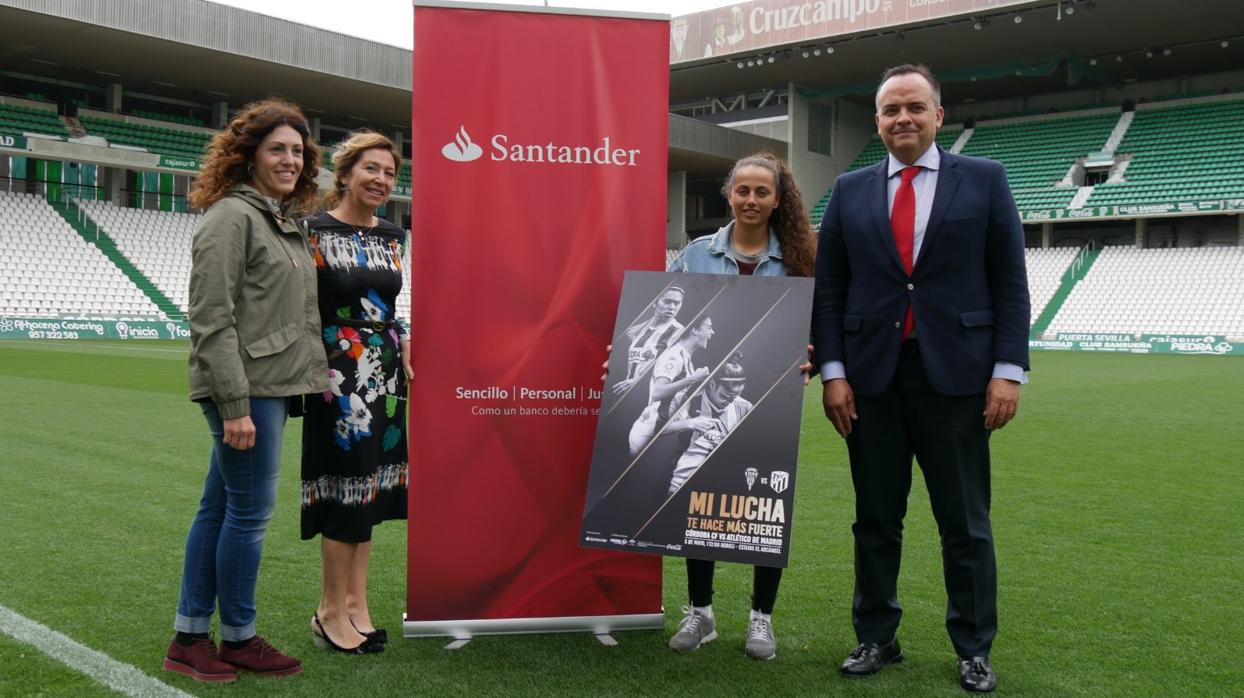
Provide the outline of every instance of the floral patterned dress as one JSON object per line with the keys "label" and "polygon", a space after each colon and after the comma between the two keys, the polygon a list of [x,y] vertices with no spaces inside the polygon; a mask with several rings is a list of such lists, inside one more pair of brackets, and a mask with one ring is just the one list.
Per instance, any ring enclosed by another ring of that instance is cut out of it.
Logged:
{"label": "floral patterned dress", "polygon": [[307,220],[310,243],[317,268],[319,307],[331,388],[321,396],[307,396],[303,428],[301,538],[312,539],[319,533],[332,540],[359,543],[371,540],[373,526],[389,519],[407,518],[406,380],[402,369],[399,340],[407,332],[396,319],[396,298],[402,287],[401,251],[406,232],[383,219],[375,228],[358,229],[323,213]]}

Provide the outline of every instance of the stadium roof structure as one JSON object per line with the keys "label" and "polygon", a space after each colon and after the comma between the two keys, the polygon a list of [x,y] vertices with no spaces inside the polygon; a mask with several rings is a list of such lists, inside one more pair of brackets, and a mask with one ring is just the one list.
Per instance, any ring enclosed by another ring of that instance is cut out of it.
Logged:
{"label": "stadium roof structure", "polygon": [[[798,88],[805,99],[827,101],[842,97],[868,107],[879,71],[901,61],[930,63],[942,79],[947,103],[1039,95],[1072,89],[1234,70],[1244,67],[1244,4],[1234,0],[887,0],[754,0],[671,20],[671,106],[675,114],[688,114],[683,105],[724,100],[731,95]],[[409,133],[411,51],[202,0],[127,0],[116,2],[66,2],[55,0],[0,0],[0,68],[8,75],[95,85],[120,84],[127,94],[200,104],[227,102],[233,106],[276,92],[302,104],[309,114],[336,128],[366,126],[393,132]],[[671,116],[670,169],[694,176],[719,176],[724,165],[749,152],[768,149],[791,158],[786,141]],[[729,45],[737,30],[725,34],[726,50],[704,58],[706,37],[741,21],[742,38]]]}
{"label": "stadium roof structure", "polygon": [[[672,19],[671,96],[672,104],[795,83],[816,95],[869,94],[880,68],[904,61],[925,61],[954,83],[957,100],[1061,90],[1071,83],[1163,78],[1244,67],[1244,4],[1229,0],[960,0],[942,5],[912,0],[758,0]],[[334,117],[405,128],[409,122],[410,51],[203,0],[127,0],[123,2],[63,2],[56,0],[0,0],[0,60],[6,70],[72,79],[119,80],[132,92],[198,92],[207,100],[244,101],[276,91],[313,109],[330,101],[347,112]],[[741,21],[744,38],[718,55],[706,59],[694,50],[715,24]],[[870,10],[876,4],[878,12],[850,18],[833,14],[855,5]],[[800,17],[810,21],[818,8],[834,20],[799,26]],[[679,56],[680,35],[686,59]]]}
{"label": "stadium roof structure", "polygon": [[[901,62],[925,62],[947,83],[955,83],[954,99],[993,99],[1125,81],[1161,79],[1244,67],[1244,3],[1230,0],[958,0],[941,4],[920,0],[759,0],[673,19],[671,57],[671,104],[675,104],[795,83],[816,96],[871,95],[882,69]],[[723,25],[729,34],[722,50],[710,58],[696,52],[711,25]],[[851,21],[835,13],[847,6],[877,7]],[[819,8],[828,21],[803,25],[800,18],[814,19]],[[682,60],[677,53],[678,34],[685,33]],[[732,47],[727,40],[739,37]]]}
{"label": "stadium roof structure", "polygon": [[126,0],[119,2],[64,2],[56,0],[0,0],[0,64],[9,71],[83,82],[121,82],[127,91],[189,97],[196,95],[204,102],[224,100],[241,103],[275,92],[304,105],[314,112],[324,105],[340,105],[341,113],[330,116],[383,128],[396,127],[409,130],[411,51],[202,0]]}

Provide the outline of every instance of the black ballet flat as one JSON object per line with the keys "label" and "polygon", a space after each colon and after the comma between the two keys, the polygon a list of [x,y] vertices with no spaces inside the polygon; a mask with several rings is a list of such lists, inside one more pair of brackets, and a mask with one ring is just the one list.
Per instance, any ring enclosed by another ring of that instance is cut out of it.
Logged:
{"label": "black ballet flat", "polygon": [[327,634],[317,614],[313,617],[314,627],[312,633],[314,644],[321,649],[330,649],[341,653],[361,655],[379,653],[384,651],[385,647],[383,643],[375,640],[369,636],[358,646],[351,648],[347,648],[337,645]]}

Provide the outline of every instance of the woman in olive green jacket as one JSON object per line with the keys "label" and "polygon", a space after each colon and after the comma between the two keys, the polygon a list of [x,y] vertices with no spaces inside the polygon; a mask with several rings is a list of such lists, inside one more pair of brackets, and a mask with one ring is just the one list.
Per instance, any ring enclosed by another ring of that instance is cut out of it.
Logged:
{"label": "woman in olive green jacket", "polygon": [[[247,105],[213,141],[191,195],[192,204],[207,210],[193,236],[189,307],[191,346],[189,373],[191,398],[200,404],[214,442],[200,506],[187,538],[181,591],[174,625],[176,632],[164,660],[164,668],[204,681],[234,681],[239,669],[271,676],[301,673],[301,661],[278,651],[256,633],[254,597],[263,538],[275,504],[283,429],[291,397],[328,390],[326,357],[321,345],[315,268],[304,233],[293,219],[315,202],[319,154],[302,111],[284,100],[271,99]],[[208,635],[213,612],[219,607],[222,645],[218,650]]]}

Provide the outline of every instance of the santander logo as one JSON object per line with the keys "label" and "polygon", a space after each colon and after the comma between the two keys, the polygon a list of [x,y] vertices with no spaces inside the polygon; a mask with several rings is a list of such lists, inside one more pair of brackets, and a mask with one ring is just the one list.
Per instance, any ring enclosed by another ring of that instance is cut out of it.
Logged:
{"label": "santander logo", "polygon": [[468,162],[473,161],[481,157],[483,153],[482,148],[471,140],[464,126],[460,126],[454,137],[454,141],[444,145],[441,152],[447,159],[458,162]]}
{"label": "santander logo", "polygon": [[[525,144],[512,142],[506,133],[497,133],[490,138],[489,160],[499,162],[566,164],[629,167],[636,166],[642,149],[617,147],[608,135],[593,143],[587,144],[561,144],[550,141],[542,143]],[[443,157],[456,162],[470,162],[483,157],[483,149],[471,140],[464,126],[460,126],[451,142],[444,145],[441,150]]]}

